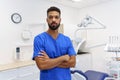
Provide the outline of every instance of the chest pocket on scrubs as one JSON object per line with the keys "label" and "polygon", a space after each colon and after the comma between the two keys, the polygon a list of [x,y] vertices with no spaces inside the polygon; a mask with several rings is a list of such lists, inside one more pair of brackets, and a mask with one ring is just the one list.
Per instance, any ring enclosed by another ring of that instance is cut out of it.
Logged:
{"label": "chest pocket on scrubs", "polygon": [[67,47],[61,47],[61,54],[63,55],[67,54]]}

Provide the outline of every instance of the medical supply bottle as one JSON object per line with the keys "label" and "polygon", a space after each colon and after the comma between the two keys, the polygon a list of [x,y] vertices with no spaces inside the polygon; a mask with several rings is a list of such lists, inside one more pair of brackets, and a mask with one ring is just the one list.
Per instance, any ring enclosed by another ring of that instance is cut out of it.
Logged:
{"label": "medical supply bottle", "polygon": [[20,47],[16,47],[16,60],[19,60],[20,58]]}

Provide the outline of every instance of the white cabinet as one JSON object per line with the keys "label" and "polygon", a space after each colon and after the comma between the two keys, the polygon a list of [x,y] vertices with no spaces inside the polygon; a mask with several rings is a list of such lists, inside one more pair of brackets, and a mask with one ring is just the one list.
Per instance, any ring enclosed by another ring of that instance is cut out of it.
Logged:
{"label": "white cabinet", "polygon": [[92,54],[88,53],[85,54],[77,55],[76,58],[76,69],[82,70],[84,72],[88,70],[92,69],[92,56],[91,58]]}
{"label": "white cabinet", "polygon": [[28,65],[30,66],[21,67],[14,69],[2,71],[0,73],[0,80],[39,80],[39,71],[36,65]]}

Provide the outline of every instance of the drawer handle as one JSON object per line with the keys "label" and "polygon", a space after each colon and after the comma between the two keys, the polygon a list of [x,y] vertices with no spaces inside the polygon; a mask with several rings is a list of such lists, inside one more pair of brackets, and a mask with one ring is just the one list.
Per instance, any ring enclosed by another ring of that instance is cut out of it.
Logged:
{"label": "drawer handle", "polygon": [[23,77],[28,76],[34,74],[32,73],[26,73],[28,74],[19,75],[19,77]]}

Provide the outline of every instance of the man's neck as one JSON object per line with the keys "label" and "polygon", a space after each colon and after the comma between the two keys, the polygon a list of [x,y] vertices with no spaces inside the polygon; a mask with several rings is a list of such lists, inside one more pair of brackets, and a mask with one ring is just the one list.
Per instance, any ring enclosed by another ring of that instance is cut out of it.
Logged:
{"label": "man's neck", "polygon": [[57,30],[52,30],[48,29],[47,33],[50,34],[55,40],[57,38],[59,33],[57,28]]}

